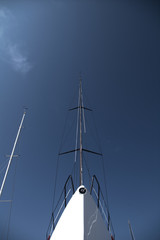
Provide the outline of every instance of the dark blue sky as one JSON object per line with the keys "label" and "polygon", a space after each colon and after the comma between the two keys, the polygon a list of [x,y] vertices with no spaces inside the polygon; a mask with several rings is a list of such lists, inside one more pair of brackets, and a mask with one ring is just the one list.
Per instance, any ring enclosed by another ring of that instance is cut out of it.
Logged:
{"label": "dark blue sky", "polygon": [[[1,165],[5,160],[5,154],[10,154],[22,114],[24,105],[29,107],[16,153],[20,154],[17,164],[16,180],[10,225],[9,240],[30,240],[35,239],[44,240],[51,214],[57,155],[59,150],[63,128],[67,111],[70,105],[74,105],[72,101],[74,94],[78,94],[79,72],[82,71],[84,91],[94,111],[95,120],[99,135],[105,163],[110,211],[117,240],[130,239],[128,224],[128,219],[130,219],[134,233],[136,239],[147,240],[151,239],[160,240],[160,176],[159,172],[160,166],[160,82],[160,6],[158,1],[64,1],[52,0],[38,1],[30,0],[22,1],[0,0],[0,127]],[[0,202],[0,238],[6,240],[8,217],[9,219],[9,204]],[[2,198],[11,199],[16,160],[14,158],[6,183]],[[67,159],[63,158],[61,162],[65,169]],[[63,179],[60,180],[59,187],[63,186]]]}

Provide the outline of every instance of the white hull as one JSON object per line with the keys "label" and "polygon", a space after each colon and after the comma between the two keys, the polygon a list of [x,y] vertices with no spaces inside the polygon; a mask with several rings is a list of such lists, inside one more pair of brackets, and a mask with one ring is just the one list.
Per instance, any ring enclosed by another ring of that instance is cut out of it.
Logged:
{"label": "white hull", "polygon": [[70,200],[62,214],[55,228],[51,237],[51,240],[111,240],[111,238],[108,230],[106,225],[105,224],[100,212],[97,206],[89,192],[86,189],[86,193],[81,193],[80,194],[79,189],[85,186],[80,186]]}

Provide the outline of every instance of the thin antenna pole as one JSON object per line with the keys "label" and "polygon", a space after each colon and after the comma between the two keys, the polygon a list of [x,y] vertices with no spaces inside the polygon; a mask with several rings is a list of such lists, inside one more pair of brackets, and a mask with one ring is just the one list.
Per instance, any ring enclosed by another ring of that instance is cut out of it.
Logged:
{"label": "thin antenna pole", "polygon": [[84,184],[83,183],[83,173],[82,158],[82,80],[80,76],[80,86],[79,90],[80,102],[79,111],[80,109],[80,185]]}
{"label": "thin antenna pole", "polygon": [[2,194],[3,189],[7,176],[11,162],[13,157],[16,146],[19,136],[22,126],[25,116],[26,112],[24,111],[21,121],[21,123],[20,123],[16,138],[13,146],[11,154],[9,160],[7,168],[4,176],[2,184],[0,190],[0,199]]}
{"label": "thin antenna pole", "polygon": [[130,232],[132,240],[135,240],[132,228],[131,227],[130,221],[128,221],[129,227]]}

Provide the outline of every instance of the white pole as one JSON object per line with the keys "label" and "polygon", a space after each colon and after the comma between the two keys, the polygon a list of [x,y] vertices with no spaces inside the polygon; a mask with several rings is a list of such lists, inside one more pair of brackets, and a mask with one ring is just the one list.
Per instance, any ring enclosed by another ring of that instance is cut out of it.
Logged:
{"label": "white pole", "polygon": [[22,118],[21,123],[20,123],[16,138],[14,143],[12,151],[10,157],[6,171],[4,176],[2,184],[0,190],[0,199],[2,194],[3,189],[6,179],[9,169],[11,163],[14,153],[18,139],[22,126],[25,116],[26,112],[24,112]]}
{"label": "white pole", "polygon": [[132,228],[131,227],[130,221],[128,219],[129,228],[132,240],[136,240],[135,239]]}

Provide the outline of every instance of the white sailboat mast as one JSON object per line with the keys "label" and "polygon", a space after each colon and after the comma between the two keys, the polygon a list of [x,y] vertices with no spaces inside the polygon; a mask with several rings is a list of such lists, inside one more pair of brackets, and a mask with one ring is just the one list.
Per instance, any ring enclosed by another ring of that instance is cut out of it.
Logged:
{"label": "white sailboat mast", "polygon": [[128,221],[129,227],[130,232],[132,240],[136,240],[135,239],[132,228],[131,227],[130,221]]}
{"label": "white sailboat mast", "polygon": [[20,123],[16,138],[13,146],[11,154],[9,160],[6,171],[4,176],[0,190],[0,199],[2,194],[3,189],[7,176],[11,162],[13,157],[16,146],[19,136],[22,126],[25,116],[26,112],[24,111],[21,121],[21,123]]}
{"label": "white sailboat mast", "polygon": [[83,171],[82,156],[82,80],[80,76],[80,83],[79,92],[80,102],[79,100],[80,104],[79,108],[80,110],[80,185],[84,184],[83,183]]}

